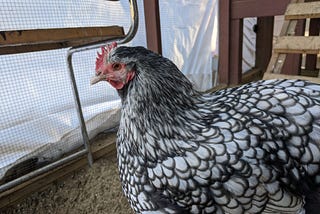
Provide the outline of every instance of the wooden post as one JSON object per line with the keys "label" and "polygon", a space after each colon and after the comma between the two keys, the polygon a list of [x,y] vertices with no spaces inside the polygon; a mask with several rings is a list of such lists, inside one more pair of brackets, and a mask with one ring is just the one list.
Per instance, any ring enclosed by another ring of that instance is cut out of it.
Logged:
{"label": "wooden post", "polygon": [[[282,69],[282,74],[291,75],[298,75],[301,69],[300,70],[301,66],[302,56],[301,54],[287,54],[287,56]],[[295,35],[299,35],[300,36],[304,35],[305,27],[305,20],[298,20],[298,22],[295,31]]]}
{"label": "wooden post", "polygon": [[161,36],[160,21],[159,8],[159,4],[158,0],[144,0],[144,4],[145,24],[146,29],[147,45],[148,49],[149,49],[157,53],[162,54]]}
{"label": "wooden post", "polygon": [[240,84],[241,83],[242,75],[242,65],[243,47],[242,49],[243,41],[243,19],[233,19],[231,21],[230,38],[229,36],[230,42],[230,49],[233,51],[229,53],[230,60],[229,61],[229,84],[234,85]]}
{"label": "wooden post", "polygon": [[256,47],[256,52],[255,67],[259,69],[261,69],[261,70],[263,74],[266,70],[270,60],[272,52],[273,33],[274,23],[274,19],[273,15],[268,17],[259,17],[257,20],[257,26]]}
{"label": "wooden post", "polygon": [[[309,36],[315,36],[319,35],[320,25],[320,18],[310,19],[309,34]],[[306,59],[306,63],[305,68],[307,71],[313,71],[317,70],[317,55],[307,55]],[[318,1],[320,0],[305,0],[305,2],[313,2]]]}
{"label": "wooden post", "polygon": [[[262,31],[265,32],[273,26],[273,20],[271,20],[273,16],[283,14],[290,0],[281,0],[283,1],[275,0],[219,0],[219,84],[237,84],[241,83],[242,75],[242,36],[243,18],[250,17],[267,17],[267,18],[259,20],[268,25],[262,27]],[[272,35],[271,37],[272,29],[268,32],[257,36],[258,43],[257,46],[261,50],[257,50],[257,66],[261,66],[265,69],[268,60],[270,56],[272,45]],[[264,39],[268,41],[261,41]],[[261,47],[266,49],[263,50]]]}
{"label": "wooden post", "polygon": [[[317,55],[309,55],[309,53],[306,57],[306,62],[305,69],[308,71],[315,71],[316,69],[317,59]],[[318,18],[316,19],[311,19],[310,21],[309,32],[309,36],[314,36],[319,35],[320,21],[320,19]]]}
{"label": "wooden post", "polygon": [[219,75],[219,83],[222,84],[229,84],[229,74],[230,70],[229,65],[229,55],[230,49],[229,44],[230,30],[230,0],[219,0],[219,32],[218,30],[219,36],[219,57],[218,61],[219,71],[218,77]]}

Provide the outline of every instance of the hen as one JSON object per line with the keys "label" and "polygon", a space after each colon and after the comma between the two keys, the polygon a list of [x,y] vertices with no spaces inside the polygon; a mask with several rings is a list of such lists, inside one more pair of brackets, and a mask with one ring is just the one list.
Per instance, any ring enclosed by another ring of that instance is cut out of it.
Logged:
{"label": "hen", "polygon": [[142,47],[119,47],[114,43],[102,48],[102,53],[98,55],[96,65],[96,75],[90,83],[94,84],[102,80],[108,81],[118,92],[122,100],[122,114],[117,137],[117,150],[120,175],[123,190],[132,208],[138,213],[299,213],[319,203],[317,189],[320,183],[319,163],[320,159],[320,85],[300,80],[274,80],[260,81],[211,93],[201,93],[193,89],[192,85],[171,61]]}

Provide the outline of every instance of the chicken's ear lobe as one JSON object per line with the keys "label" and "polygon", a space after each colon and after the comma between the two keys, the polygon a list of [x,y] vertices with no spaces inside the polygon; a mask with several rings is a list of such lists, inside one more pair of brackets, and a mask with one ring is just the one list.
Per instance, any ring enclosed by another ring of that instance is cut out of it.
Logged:
{"label": "chicken's ear lobe", "polygon": [[137,72],[136,71],[136,63],[135,62],[131,62],[127,64],[126,65],[127,71]]}
{"label": "chicken's ear lobe", "polygon": [[135,62],[131,62],[127,64],[126,65],[127,74],[126,79],[126,83],[127,83],[133,79],[136,74],[137,70],[136,72],[136,64]]}

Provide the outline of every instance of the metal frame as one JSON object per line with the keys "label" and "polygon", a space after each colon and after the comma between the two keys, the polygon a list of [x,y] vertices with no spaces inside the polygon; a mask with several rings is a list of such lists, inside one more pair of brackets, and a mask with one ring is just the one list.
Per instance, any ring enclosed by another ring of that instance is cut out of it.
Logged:
{"label": "metal frame", "polygon": [[77,47],[73,47],[68,50],[67,56],[67,60],[69,71],[69,76],[72,84],[72,88],[78,117],[80,124],[81,133],[83,138],[83,143],[85,148],[73,154],[54,162],[20,177],[4,184],[0,186],[0,193],[5,191],[11,188],[36,176],[76,159],[85,155],[87,155],[89,165],[92,165],[93,161],[89,139],[86,127],[83,116],[81,103],[75,79],[74,70],[72,64],[72,55],[75,53],[89,50],[98,48],[102,45],[108,42],[117,41],[118,44],[123,44],[128,42],[132,40],[137,32],[139,19],[138,18],[138,9],[136,0],[129,0],[130,5],[131,21],[131,25],[126,35],[122,37],[108,39],[101,41]]}

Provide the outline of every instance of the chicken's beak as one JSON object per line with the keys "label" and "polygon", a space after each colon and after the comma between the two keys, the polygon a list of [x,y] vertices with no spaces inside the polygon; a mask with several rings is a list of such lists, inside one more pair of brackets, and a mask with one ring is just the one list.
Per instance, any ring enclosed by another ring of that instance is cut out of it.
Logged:
{"label": "chicken's beak", "polygon": [[90,83],[92,85],[93,85],[103,80],[106,80],[107,76],[106,75],[101,73],[102,74],[99,74],[91,78]]}

